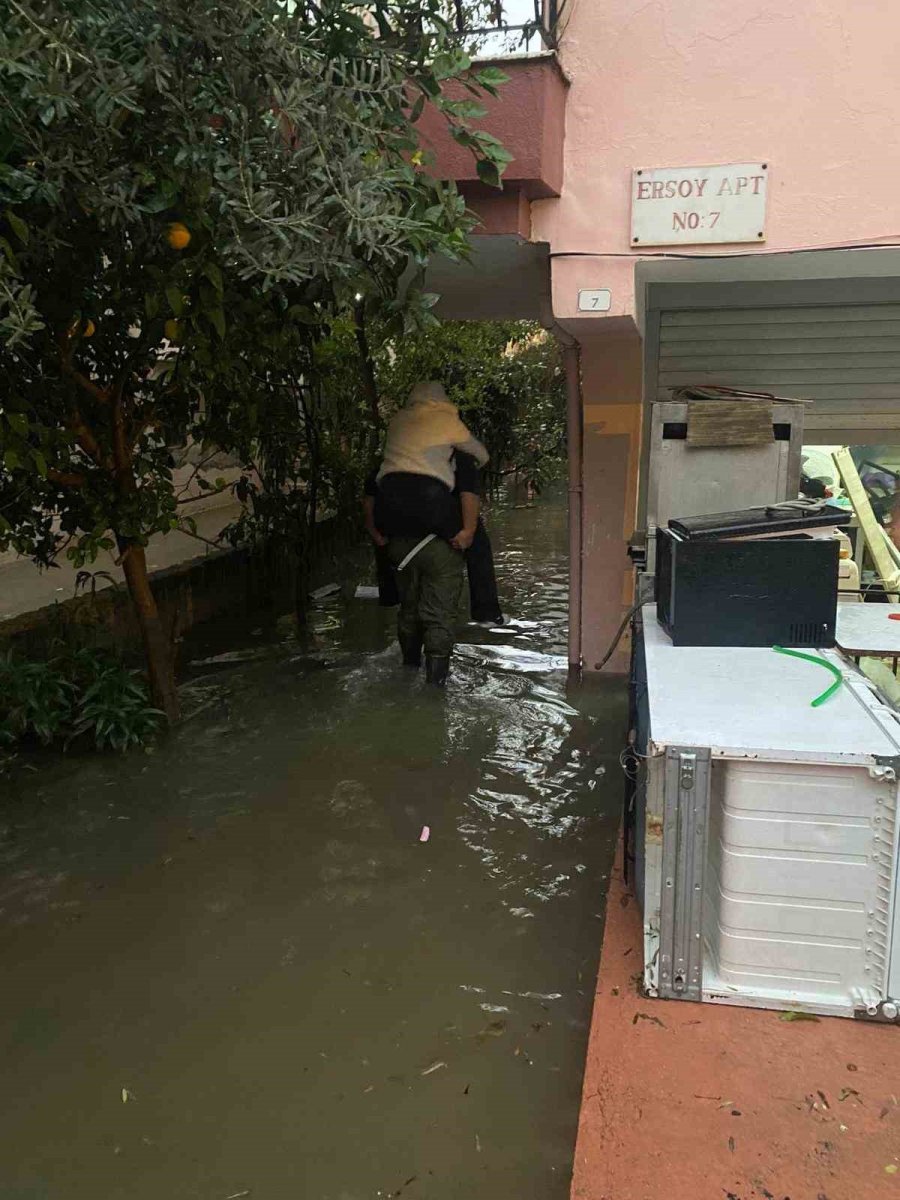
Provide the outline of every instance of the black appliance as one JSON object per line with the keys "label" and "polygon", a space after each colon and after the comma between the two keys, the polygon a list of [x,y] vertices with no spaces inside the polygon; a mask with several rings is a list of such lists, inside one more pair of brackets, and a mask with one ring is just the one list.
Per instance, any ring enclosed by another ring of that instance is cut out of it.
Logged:
{"label": "black appliance", "polygon": [[668,528],[658,530],[656,577],[657,618],[678,646],[741,646],[828,647],[834,645],[840,550],[838,539],[812,536],[812,531],[849,525],[851,513],[834,505],[803,501],[726,513],[670,520]]}

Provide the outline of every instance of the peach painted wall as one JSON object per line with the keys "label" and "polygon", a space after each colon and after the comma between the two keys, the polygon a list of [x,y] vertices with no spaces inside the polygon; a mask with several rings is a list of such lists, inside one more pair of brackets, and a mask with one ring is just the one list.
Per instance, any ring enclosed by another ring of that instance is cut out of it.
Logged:
{"label": "peach painted wall", "polygon": [[[552,250],[630,255],[624,260],[561,259],[555,261],[554,308],[558,320],[575,315],[578,287],[614,286],[612,315],[634,312],[630,252],[630,180],[633,167],[685,166],[758,160],[770,163],[767,241],[752,252],[846,242],[900,239],[900,156],[897,152],[900,83],[896,52],[900,41],[900,4],[895,0],[862,0],[858,5],[830,0],[791,0],[790,5],[757,0],[570,0],[571,17],[561,40],[560,62],[571,83],[567,107],[563,198],[533,204],[533,238],[551,243]],[[707,254],[749,247],[679,247],[680,252]]]}
{"label": "peach painted wall", "polygon": [[[570,82],[566,115],[564,180],[561,198],[532,203],[532,239],[551,244],[554,318],[581,342],[584,415],[584,546],[582,605],[584,664],[590,671],[608,644],[631,597],[631,576],[624,545],[634,528],[641,417],[641,342],[635,326],[634,268],[639,259],[629,247],[632,169],[765,161],[770,171],[766,241],[760,245],[672,247],[680,254],[754,253],[855,242],[900,241],[900,156],[897,152],[900,82],[896,51],[900,38],[900,4],[895,0],[863,0],[856,5],[830,0],[604,0],[569,0],[570,18],[561,40],[560,62]],[[613,302],[608,316],[585,316],[576,310],[580,288],[610,288]]]}

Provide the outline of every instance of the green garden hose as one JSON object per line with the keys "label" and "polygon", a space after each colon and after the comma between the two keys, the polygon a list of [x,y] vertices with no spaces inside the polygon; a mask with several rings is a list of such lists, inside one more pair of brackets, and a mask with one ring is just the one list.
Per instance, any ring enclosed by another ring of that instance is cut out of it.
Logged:
{"label": "green garden hose", "polygon": [[817,708],[821,706],[839,690],[844,680],[840,668],[834,665],[822,657],[788,649],[773,645],[773,650],[777,653],[806,661],[825,668],[834,676],[834,680],[827,689],[811,701],[811,707]]}

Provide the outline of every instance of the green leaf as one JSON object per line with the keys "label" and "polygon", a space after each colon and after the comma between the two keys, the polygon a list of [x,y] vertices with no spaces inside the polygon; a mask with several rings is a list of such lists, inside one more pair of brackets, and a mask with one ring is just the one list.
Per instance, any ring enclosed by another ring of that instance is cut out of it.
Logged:
{"label": "green leaf", "polygon": [[11,245],[7,239],[0,237],[0,249],[14,271],[18,273],[19,269],[16,257]]}
{"label": "green leaf", "polygon": [[429,98],[436,101],[441,95],[441,89],[440,84],[437,79],[430,75],[422,75],[417,81],[423,93]]}
{"label": "green leaf", "polygon": [[226,324],[224,312],[221,308],[206,311],[205,315],[215,329],[220,338],[224,340],[226,333]]}
{"label": "green leaf", "polygon": [[5,215],[11,227],[16,235],[23,244],[27,245],[29,241],[29,230],[27,224],[14,212],[10,209],[7,209]]}
{"label": "green leaf", "polygon": [[46,478],[48,469],[46,459],[43,453],[37,449],[32,449],[32,459],[39,474],[42,478]]}
{"label": "green leaf", "polygon": [[203,267],[203,273],[206,277],[213,285],[220,296],[224,290],[224,282],[221,270],[218,265],[212,262],[206,262]]}
{"label": "green leaf", "polygon": [[495,88],[507,82],[509,77],[506,73],[496,66],[486,66],[478,70],[475,75],[475,80],[481,85],[488,89]]}
{"label": "green leaf", "polygon": [[420,118],[424,109],[426,98],[424,95],[420,95],[414,104],[409,115],[409,119],[412,124],[415,124]]}
{"label": "green leaf", "polygon": [[501,188],[501,183],[500,172],[496,163],[491,160],[483,159],[477,162],[476,168],[479,179],[484,183],[495,188]]}
{"label": "green leaf", "polygon": [[487,115],[487,109],[481,104],[474,100],[460,99],[445,102],[444,108],[454,116],[461,119],[474,120],[480,119]]}
{"label": "green leaf", "polygon": [[171,310],[176,317],[181,316],[184,310],[183,289],[174,285],[170,285],[164,290]]}
{"label": "green leaf", "polygon": [[457,143],[465,147],[470,148],[477,145],[476,139],[473,133],[463,126],[452,126],[450,130],[451,135]]}
{"label": "green leaf", "polygon": [[164,194],[157,193],[144,201],[142,206],[145,212],[152,214],[158,213],[164,211],[170,207],[171,202],[170,197]]}
{"label": "green leaf", "polygon": [[6,467],[9,471],[13,471],[21,466],[21,461],[17,452],[14,449],[10,448],[4,452],[4,462]]}
{"label": "green leaf", "polygon": [[27,435],[28,429],[28,422],[24,414],[16,412],[4,412],[6,422],[13,432],[23,437]]}

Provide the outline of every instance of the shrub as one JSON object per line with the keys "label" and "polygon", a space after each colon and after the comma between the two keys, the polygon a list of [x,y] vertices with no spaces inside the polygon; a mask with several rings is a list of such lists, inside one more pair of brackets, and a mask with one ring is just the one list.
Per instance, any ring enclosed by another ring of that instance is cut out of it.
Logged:
{"label": "shrub", "polygon": [[72,651],[62,646],[43,662],[22,661],[12,650],[0,655],[0,765],[9,765],[18,747],[31,741],[45,745],[58,744],[65,748],[78,738],[90,738],[96,748],[124,751],[147,740],[159,729],[162,713],[150,705],[149,694],[141,676],[106,652],[83,648]]}

